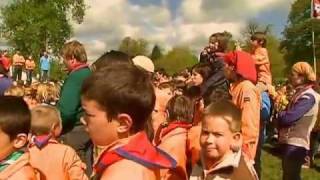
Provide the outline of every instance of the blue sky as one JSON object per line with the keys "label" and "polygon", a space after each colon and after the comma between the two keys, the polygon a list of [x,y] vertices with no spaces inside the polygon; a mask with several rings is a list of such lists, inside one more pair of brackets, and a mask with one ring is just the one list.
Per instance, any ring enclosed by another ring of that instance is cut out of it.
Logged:
{"label": "blue sky", "polygon": [[[249,20],[254,20],[263,24],[271,24],[274,32],[279,38],[287,21],[287,17],[293,0],[109,0],[85,0],[89,8],[88,9],[83,23],[79,25],[74,24],[74,35],[72,39],[77,39],[84,43],[86,47],[91,60],[95,60],[99,55],[108,50],[117,48],[120,42],[124,37],[129,36],[136,38],[144,38],[148,40],[151,45],[158,44],[164,48],[169,49],[174,46],[179,45],[187,45],[195,52],[199,52],[202,47],[206,45],[208,37],[212,33],[226,30],[230,32],[237,38],[241,38],[241,31]],[[8,1],[10,0],[0,0],[0,6]]]}

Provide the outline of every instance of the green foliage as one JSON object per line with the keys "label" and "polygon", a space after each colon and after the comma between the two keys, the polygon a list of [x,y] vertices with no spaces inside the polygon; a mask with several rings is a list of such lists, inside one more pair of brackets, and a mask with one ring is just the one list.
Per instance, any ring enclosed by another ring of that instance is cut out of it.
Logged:
{"label": "green foliage", "polygon": [[281,79],[283,79],[285,76],[286,78],[285,68],[286,70],[286,65],[284,59],[284,55],[279,49],[280,44],[280,40],[278,38],[271,34],[267,35],[267,49],[268,51],[271,68],[271,69],[273,80],[274,81]]}
{"label": "green foliage", "polygon": [[56,81],[64,80],[66,78],[67,74],[66,70],[65,72],[65,68],[64,64],[57,59],[54,59],[51,63],[50,75],[50,79]]}
{"label": "green foliage", "polygon": [[79,23],[83,21],[85,10],[84,0],[16,0],[1,9],[1,15],[2,23],[0,24],[0,28],[4,36],[8,41],[8,43],[16,49],[21,51],[23,55],[27,55],[31,54],[34,58],[39,58],[40,52],[48,49],[52,50],[52,54],[58,54],[65,41],[71,37],[72,32],[72,28],[67,15],[71,15],[72,19]]}
{"label": "green foliage", "polygon": [[[262,178],[260,179],[267,180],[277,180],[282,179],[282,172],[283,174],[280,156],[280,154],[276,154],[276,151],[272,148],[277,148],[265,143],[264,147],[264,151],[263,149],[262,154],[261,160],[262,162]],[[313,180],[318,179],[314,177],[320,177],[320,174],[319,167],[318,167],[314,169],[302,169],[301,174],[301,176],[303,180]],[[320,161],[318,157],[315,161],[316,164],[319,165]]]}
{"label": "green foliage", "polygon": [[175,47],[170,51],[164,57],[160,59],[155,61],[155,65],[156,69],[158,69],[162,68],[166,70],[166,72],[172,75],[185,69],[186,68],[191,67],[198,62],[196,56],[194,56],[190,49],[187,47]]}
{"label": "green foliage", "polygon": [[144,39],[137,39],[137,40],[130,37],[125,37],[121,42],[119,47],[119,51],[121,51],[128,54],[131,58],[132,57],[139,55],[143,55],[147,56],[148,54],[148,47],[149,43]]}
{"label": "green foliage", "polygon": [[163,57],[162,50],[159,45],[155,45],[153,48],[150,56],[151,60],[155,61]]}
{"label": "green foliage", "polygon": [[320,55],[319,47],[320,43],[320,20],[311,19],[311,11],[310,0],[296,0],[292,5],[290,13],[288,17],[288,23],[285,28],[283,33],[284,39],[282,40],[280,48],[285,54],[284,58],[289,68],[297,61],[306,61],[313,65],[313,59],[312,36],[312,27],[316,35],[315,36],[316,56],[319,61]]}

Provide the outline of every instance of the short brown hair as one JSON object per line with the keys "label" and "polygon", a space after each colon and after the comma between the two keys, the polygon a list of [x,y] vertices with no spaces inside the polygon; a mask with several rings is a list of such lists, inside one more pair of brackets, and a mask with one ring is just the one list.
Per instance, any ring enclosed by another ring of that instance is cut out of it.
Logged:
{"label": "short brown hair", "polygon": [[210,64],[208,63],[199,63],[195,65],[194,65],[192,69],[192,71],[193,71],[201,75],[204,81],[208,80],[210,76],[211,76],[213,72]]}
{"label": "short brown hair", "polygon": [[169,117],[168,121],[175,121],[173,120],[188,122],[188,123],[192,123],[194,111],[194,105],[192,101],[187,97],[183,95],[176,95],[169,100],[166,106],[166,111],[167,109]]}
{"label": "short brown hair", "polygon": [[87,63],[87,55],[84,46],[78,41],[74,40],[67,43],[63,46],[62,52],[62,56],[67,59],[75,59],[79,62]]}
{"label": "short brown hair", "polygon": [[31,110],[31,133],[35,134],[36,135],[42,135],[50,133],[51,129],[54,124],[60,124],[61,122],[61,118],[59,112],[55,107],[48,105],[41,105],[37,106]]}
{"label": "short brown hair", "polygon": [[211,104],[207,107],[204,110],[202,118],[206,117],[211,116],[217,117],[218,116],[223,118],[228,124],[231,131],[232,132],[241,132],[241,110],[235,105],[230,101],[226,100],[222,100],[222,101]]}
{"label": "short brown hair", "polygon": [[229,41],[230,38],[225,34],[227,33],[221,32],[217,33],[215,33],[210,36],[209,38],[209,42],[212,43],[218,42],[218,47],[217,52],[225,52],[227,49]]}
{"label": "short brown hair", "polygon": [[145,123],[149,119],[155,104],[155,92],[149,74],[141,68],[128,63],[122,64],[115,64],[111,66],[107,66],[95,72],[84,81],[81,92],[82,98],[90,100],[96,101],[99,105],[107,114],[110,120],[121,113],[126,113],[132,118],[133,122],[132,132],[137,132],[143,130]]}
{"label": "short brown hair", "polygon": [[11,140],[15,139],[16,136],[21,133],[28,134],[30,129],[30,111],[27,104],[26,103],[21,97],[9,96],[0,96],[0,127],[1,131],[2,131],[9,136]]}

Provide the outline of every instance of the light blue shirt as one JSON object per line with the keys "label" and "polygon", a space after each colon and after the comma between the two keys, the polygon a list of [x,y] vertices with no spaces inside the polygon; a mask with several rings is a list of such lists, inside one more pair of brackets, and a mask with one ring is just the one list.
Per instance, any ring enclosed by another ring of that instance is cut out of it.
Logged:
{"label": "light blue shirt", "polygon": [[41,70],[50,70],[50,59],[48,56],[47,58],[44,56],[43,55],[40,59],[40,66]]}

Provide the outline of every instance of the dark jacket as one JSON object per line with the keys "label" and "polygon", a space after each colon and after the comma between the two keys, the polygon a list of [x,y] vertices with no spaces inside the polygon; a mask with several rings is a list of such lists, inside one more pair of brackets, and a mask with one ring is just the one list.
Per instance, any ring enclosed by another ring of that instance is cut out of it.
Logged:
{"label": "dark jacket", "polygon": [[224,74],[224,64],[223,59],[219,58],[216,58],[215,61],[211,62],[212,73],[210,77],[206,80],[206,82],[201,85],[201,94],[204,100],[205,105],[207,105],[211,102],[209,102],[209,98],[211,94],[214,89],[221,88],[225,90],[227,93],[229,90],[229,83]]}

